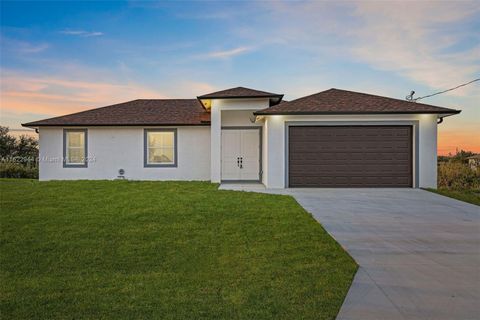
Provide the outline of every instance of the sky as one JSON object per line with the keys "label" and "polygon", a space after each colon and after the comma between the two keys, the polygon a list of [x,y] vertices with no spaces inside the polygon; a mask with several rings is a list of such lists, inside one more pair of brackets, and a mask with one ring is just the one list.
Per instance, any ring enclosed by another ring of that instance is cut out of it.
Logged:
{"label": "sky", "polygon": [[[191,98],[214,91],[239,86],[285,94],[285,99],[290,100],[334,87],[403,99],[414,89],[417,97],[444,90],[480,77],[480,2],[457,1],[453,2],[347,2],[273,1],[251,2],[247,1],[105,2],[52,2],[0,1],[0,124],[18,130],[23,123],[140,98]],[[438,154],[454,153],[457,148],[480,153],[480,81],[457,90],[426,99],[421,102],[463,110],[461,114],[447,118],[439,127]]]}

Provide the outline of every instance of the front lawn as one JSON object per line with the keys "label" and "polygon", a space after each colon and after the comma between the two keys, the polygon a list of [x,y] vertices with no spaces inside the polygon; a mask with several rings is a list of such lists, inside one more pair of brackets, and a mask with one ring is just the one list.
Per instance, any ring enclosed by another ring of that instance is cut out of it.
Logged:
{"label": "front lawn", "polygon": [[449,197],[466,202],[480,206],[480,190],[452,190],[441,188],[437,189],[426,189],[429,191],[442,195]]}
{"label": "front lawn", "polygon": [[30,180],[6,180],[0,180],[1,204],[0,267],[0,313],[2,319],[241,319],[334,319],[345,297],[357,267],[353,260],[292,197],[218,190],[216,185],[200,182],[143,182],[109,181],[41,182]]}

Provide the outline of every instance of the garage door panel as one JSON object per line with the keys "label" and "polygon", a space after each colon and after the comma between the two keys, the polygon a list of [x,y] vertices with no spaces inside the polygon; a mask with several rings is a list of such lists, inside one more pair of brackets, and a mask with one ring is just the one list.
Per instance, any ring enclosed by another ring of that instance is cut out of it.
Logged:
{"label": "garage door panel", "polygon": [[303,179],[300,181],[292,181],[292,187],[320,187],[333,187],[331,188],[343,187],[347,188],[354,187],[367,187],[364,185],[372,185],[369,187],[399,187],[399,185],[404,185],[409,183],[409,179],[402,177],[370,177],[366,178],[362,177],[329,177],[323,176],[321,177],[310,177],[307,179]]}
{"label": "garage door panel", "polygon": [[395,160],[402,161],[400,160],[407,161],[409,164],[410,158],[408,154],[390,153],[350,153],[341,152],[343,153],[334,152],[322,152],[318,154],[314,152],[302,153],[298,152],[291,156],[291,160],[302,160],[305,162],[313,161],[315,165],[320,159],[326,162],[330,161],[334,161],[341,160],[347,161],[349,165],[358,162],[362,165],[369,161],[374,161],[375,163],[379,163],[383,160],[386,161]]}
{"label": "garage door panel", "polygon": [[[336,141],[335,145],[326,144],[330,141],[322,141],[318,140],[305,142],[300,140],[301,141],[293,141],[292,150],[301,150],[307,152],[309,151],[312,152],[319,150],[359,150],[357,151],[366,150],[376,150],[376,152],[387,152],[401,148],[408,148],[409,146],[408,142],[401,140],[397,141],[393,140],[385,141],[356,141],[352,139],[351,141]],[[395,146],[392,146],[391,143],[395,143]]]}
{"label": "garage door panel", "polygon": [[[334,159],[326,159],[319,163],[317,159],[300,159],[302,162],[302,166],[291,166],[290,172],[295,172],[295,170],[304,170],[318,168],[324,168],[327,170],[334,171],[336,170],[350,173],[354,171],[365,170],[369,168],[374,168],[381,167],[385,169],[388,167],[402,168],[409,171],[410,165],[410,160],[405,160],[392,158],[392,159],[356,161],[343,164],[338,164],[342,160]],[[290,160],[295,161],[294,158]]]}
{"label": "garage door panel", "polygon": [[[343,173],[339,172],[335,172],[318,170],[314,171],[313,170],[308,172],[296,172],[291,175],[292,183],[297,179],[300,181],[304,176],[306,181],[307,179],[304,174],[307,173],[309,178],[335,177],[342,177],[353,178],[355,177],[360,178],[364,178],[365,180],[377,177],[388,178],[388,177],[397,178],[406,178],[397,172],[391,171],[393,172],[387,172],[377,173],[373,171],[367,172],[358,173],[353,173],[347,176],[343,176]],[[369,174],[368,177],[364,175]]]}
{"label": "garage door panel", "polygon": [[290,126],[289,131],[289,186],[294,187],[412,187],[412,126],[308,126],[298,127]]}

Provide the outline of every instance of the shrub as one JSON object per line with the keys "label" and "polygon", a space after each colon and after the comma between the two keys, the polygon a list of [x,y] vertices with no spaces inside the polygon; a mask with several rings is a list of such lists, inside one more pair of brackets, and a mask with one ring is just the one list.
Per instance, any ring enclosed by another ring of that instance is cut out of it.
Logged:
{"label": "shrub", "polygon": [[38,167],[36,166],[25,165],[20,163],[8,162],[0,162],[0,178],[23,178],[38,179]]}
{"label": "shrub", "polygon": [[443,162],[438,165],[438,188],[444,188],[453,190],[456,189],[480,189],[480,170],[474,170],[470,168],[467,164],[457,161],[449,161],[447,162]]}
{"label": "shrub", "polygon": [[38,158],[38,142],[35,138],[24,135],[16,138],[9,133],[9,127],[0,126],[0,178],[27,178],[38,179],[38,166],[37,162]]}

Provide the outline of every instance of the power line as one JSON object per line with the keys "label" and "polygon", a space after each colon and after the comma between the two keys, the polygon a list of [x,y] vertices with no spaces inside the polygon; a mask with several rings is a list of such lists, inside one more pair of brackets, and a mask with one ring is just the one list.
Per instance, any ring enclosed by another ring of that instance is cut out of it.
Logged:
{"label": "power line", "polygon": [[412,98],[415,93],[415,91],[412,91],[406,98],[406,100],[413,102],[415,102],[419,100],[437,95],[451,91],[455,90],[459,88],[470,84],[475,82],[480,81],[480,78],[478,78],[468,82],[449,89],[448,89],[438,92],[428,95],[416,98]]}

